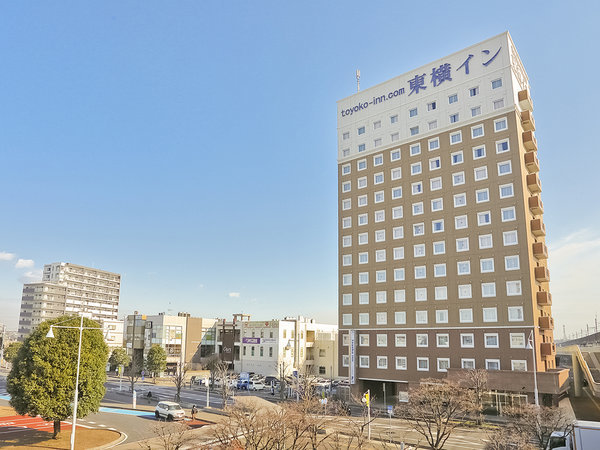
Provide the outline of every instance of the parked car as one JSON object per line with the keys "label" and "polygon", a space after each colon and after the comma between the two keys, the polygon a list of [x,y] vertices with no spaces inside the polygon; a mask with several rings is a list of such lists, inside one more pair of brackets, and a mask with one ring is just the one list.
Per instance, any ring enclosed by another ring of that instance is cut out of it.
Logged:
{"label": "parked car", "polygon": [[248,389],[249,380],[245,380],[238,380],[237,383],[236,388],[239,389],[243,390],[244,389]]}
{"label": "parked car", "polygon": [[168,421],[179,420],[183,420],[185,417],[185,412],[178,403],[168,401],[164,401],[158,403],[155,409],[155,417],[158,419],[163,418]]}
{"label": "parked car", "polygon": [[265,385],[261,382],[257,381],[250,381],[247,388],[248,390],[253,391],[263,390],[265,389]]}

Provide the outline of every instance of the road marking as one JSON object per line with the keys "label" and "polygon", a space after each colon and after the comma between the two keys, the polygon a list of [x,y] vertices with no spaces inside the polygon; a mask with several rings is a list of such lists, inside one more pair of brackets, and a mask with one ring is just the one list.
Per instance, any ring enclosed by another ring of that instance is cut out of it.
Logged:
{"label": "road marking", "polygon": [[98,412],[103,412],[121,414],[139,416],[150,416],[154,417],[154,413],[151,411],[134,410],[126,409],[115,408],[105,407],[100,407]]}

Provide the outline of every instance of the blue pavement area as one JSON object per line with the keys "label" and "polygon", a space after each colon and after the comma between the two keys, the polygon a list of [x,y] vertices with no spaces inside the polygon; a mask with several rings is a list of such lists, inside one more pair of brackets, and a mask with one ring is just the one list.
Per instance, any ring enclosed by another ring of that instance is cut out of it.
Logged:
{"label": "blue pavement area", "polygon": [[105,407],[100,407],[99,412],[113,413],[120,414],[130,415],[144,417],[154,417],[154,413],[147,411],[135,410],[115,408]]}
{"label": "blue pavement area", "polygon": [[8,395],[0,395],[0,399],[2,400],[6,400],[9,401],[11,397]]}

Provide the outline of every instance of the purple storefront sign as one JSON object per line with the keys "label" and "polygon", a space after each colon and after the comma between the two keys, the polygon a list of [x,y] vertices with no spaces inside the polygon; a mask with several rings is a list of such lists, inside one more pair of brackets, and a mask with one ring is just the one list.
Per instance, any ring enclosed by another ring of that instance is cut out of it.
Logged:
{"label": "purple storefront sign", "polygon": [[254,337],[243,337],[242,339],[242,343],[245,344],[260,344],[260,338]]}

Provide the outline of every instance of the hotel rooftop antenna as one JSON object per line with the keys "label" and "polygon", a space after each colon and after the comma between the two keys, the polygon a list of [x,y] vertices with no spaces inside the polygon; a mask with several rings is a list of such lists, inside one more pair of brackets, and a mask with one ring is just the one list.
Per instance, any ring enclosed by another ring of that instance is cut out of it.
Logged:
{"label": "hotel rooftop antenna", "polygon": [[360,69],[357,69],[356,72],[357,90],[358,93],[360,90]]}

